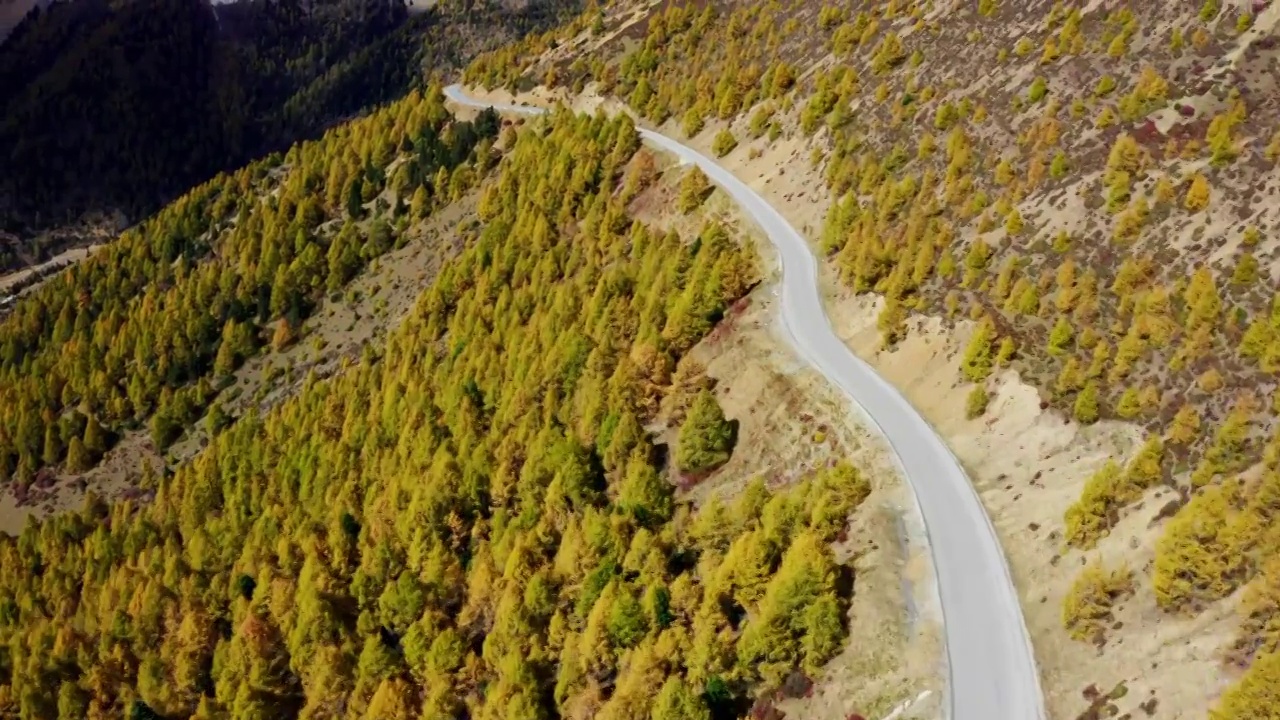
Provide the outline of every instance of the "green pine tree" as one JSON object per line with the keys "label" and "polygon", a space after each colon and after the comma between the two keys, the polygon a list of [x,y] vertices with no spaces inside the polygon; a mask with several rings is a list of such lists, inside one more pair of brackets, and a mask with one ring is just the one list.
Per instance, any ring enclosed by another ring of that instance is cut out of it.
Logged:
{"label": "green pine tree", "polygon": [[734,427],[726,420],[721,407],[713,394],[707,390],[702,390],[696,397],[678,434],[676,460],[678,467],[684,472],[700,472],[715,468],[727,461],[732,453],[734,441]]}

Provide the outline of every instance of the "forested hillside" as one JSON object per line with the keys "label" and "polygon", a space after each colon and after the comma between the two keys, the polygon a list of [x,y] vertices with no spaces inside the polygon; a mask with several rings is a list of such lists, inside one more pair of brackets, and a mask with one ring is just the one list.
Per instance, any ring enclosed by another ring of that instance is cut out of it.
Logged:
{"label": "forested hillside", "polygon": [[[47,521],[0,545],[0,714],[31,718],[653,718],[662,720],[737,717],[761,688],[776,687],[795,668],[812,673],[841,647],[851,578],[834,562],[830,546],[869,486],[847,463],[825,470],[785,493],[771,495],[758,481],[730,507],[713,500],[696,513],[674,502],[663,455],[644,429],[669,391],[674,365],[756,279],[753,258],[720,228],[711,224],[696,239],[658,233],[628,218],[625,203],[638,136],[630,120],[558,114],[517,138],[480,199],[480,239],[446,267],[388,343],[330,380],[309,380],[300,395],[263,417],[248,416],[221,432],[207,450],[160,482],[156,500],[147,506],[89,504],[84,512]],[[699,468],[725,461],[733,441],[713,397],[697,398],[680,433],[679,456]],[[402,105],[404,116],[434,112],[434,95]],[[217,205],[220,192],[202,188],[186,204]],[[224,273],[227,286],[253,285]],[[133,245],[141,263],[149,244]]]}
{"label": "forested hillside", "polygon": [[[399,0],[323,0],[313,3],[252,0],[211,6],[204,0],[77,0],[57,3],[23,21],[0,51],[0,229],[25,237],[41,229],[75,221],[85,212],[120,210],[135,221],[216,174],[318,134],[332,122],[399,97],[433,72],[448,73],[476,52],[546,26],[574,4],[568,0],[539,0],[511,9],[500,3],[440,3],[413,13]],[[70,239],[41,246],[0,248],[0,270],[46,259]]]}
{"label": "forested hillside", "polygon": [[454,199],[474,184],[491,163],[491,144],[498,131],[496,116],[484,115],[474,124],[452,122],[437,86],[308,142],[202,185],[92,257],[57,276],[25,298],[0,323],[0,427],[0,478],[28,484],[39,469],[62,464],[73,474],[91,467],[120,435],[146,423],[157,446],[164,448],[201,416],[221,385],[246,358],[268,343],[277,348],[293,342],[298,327],[324,293],[340,290],[365,264],[396,246],[402,228]]}
{"label": "forested hillside", "polygon": [[[1092,551],[1132,512],[1160,506],[1151,563],[1135,528],[1127,549],[1112,541],[1107,552],[1139,563],[1092,561],[1064,602],[1063,624],[1078,639],[1104,645],[1117,624],[1112,611],[1134,595],[1174,623],[1206,612],[1244,587],[1242,618],[1224,675],[1252,666],[1242,683],[1223,698],[1214,718],[1256,718],[1274,712],[1277,624],[1274,519],[1280,403],[1280,299],[1274,289],[1280,227],[1280,105],[1275,85],[1279,7],[1269,2],[1125,3],[877,0],[865,2],[665,3],[650,12],[617,11],[584,18],[588,34],[568,27],[483,56],[466,70],[467,80],[491,88],[548,88],[621,100],[638,117],[729,157],[753,179],[765,173],[777,184],[812,175],[821,183],[814,238],[844,287],[885,299],[878,323],[887,349],[905,338],[914,313],[977,327],[958,362],[969,389],[969,416],[986,415],[999,374],[1010,367],[1039,389],[1042,400],[1086,427],[1107,419],[1142,425],[1150,439],[1133,457],[1118,457],[1086,484],[1080,497],[1051,527],[1067,546],[1052,553]],[[1176,491],[1173,501],[1152,502],[1162,487]],[[1101,713],[1113,698],[1085,698]],[[785,180],[775,164],[790,156]]]}

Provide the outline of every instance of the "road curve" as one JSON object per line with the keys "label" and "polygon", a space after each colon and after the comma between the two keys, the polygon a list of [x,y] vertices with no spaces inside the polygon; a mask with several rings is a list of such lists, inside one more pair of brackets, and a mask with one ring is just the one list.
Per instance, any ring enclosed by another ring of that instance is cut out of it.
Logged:
{"label": "road curve", "polygon": [[[1010,572],[994,528],[962,466],[938,435],[897,391],[850,351],[833,330],[820,298],[817,261],[805,241],[767,201],[715,161],[661,134],[640,128],[642,140],[698,166],[758,223],[778,252],[782,263],[781,312],[786,334],[801,356],[844,392],[888,440],[919,504],[929,538],[943,614],[948,666],[947,715],[952,720],[1043,720],[1046,716],[1034,655]],[[545,113],[545,108],[480,101],[467,96],[457,84],[444,89],[448,98],[457,104],[531,115]]]}

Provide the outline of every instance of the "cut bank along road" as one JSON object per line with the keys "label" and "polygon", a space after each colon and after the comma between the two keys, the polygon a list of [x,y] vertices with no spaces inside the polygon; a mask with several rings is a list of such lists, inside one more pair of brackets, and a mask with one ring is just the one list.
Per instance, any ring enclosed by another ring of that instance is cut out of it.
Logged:
{"label": "cut bank along road", "polygon": [[[951,720],[1043,720],[1045,713],[1034,655],[1010,572],[995,530],[963,468],[938,435],[893,387],[853,354],[833,330],[820,298],[817,261],[802,237],[766,200],[714,161],[668,137],[640,128],[642,140],[701,168],[713,182],[732,197],[764,231],[782,259],[781,315],[788,338],[801,356],[852,399],[888,440],[919,504],[929,539],[943,615],[948,671],[946,713]],[[530,115],[545,113],[545,108],[480,101],[466,95],[457,84],[445,89],[448,99],[462,105]]]}

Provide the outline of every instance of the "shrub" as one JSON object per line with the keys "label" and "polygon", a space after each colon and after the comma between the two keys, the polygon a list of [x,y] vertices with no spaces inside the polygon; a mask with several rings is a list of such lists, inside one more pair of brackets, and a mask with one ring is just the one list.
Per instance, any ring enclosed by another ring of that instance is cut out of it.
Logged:
{"label": "shrub", "polygon": [[1134,586],[1132,572],[1128,567],[1122,566],[1113,568],[1107,567],[1098,562],[1092,562],[1084,568],[1074,581],[1063,602],[1062,615],[1063,625],[1073,639],[1100,642],[1105,631],[1112,618],[1112,609],[1117,601],[1132,594]]}
{"label": "shrub", "polygon": [[1076,420],[1083,424],[1090,424],[1096,421],[1099,416],[1098,384],[1091,380],[1085,386],[1078,396],[1073,408],[1073,413]]}
{"label": "shrub", "polygon": [[1241,287],[1245,287],[1251,285],[1257,281],[1259,277],[1259,262],[1253,254],[1249,252],[1244,252],[1239,257],[1236,263],[1231,280],[1233,284]]}
{"label": "shrub", "polygon": [[943,102],[935,112],[934,121],[934,126],[936,130],[943,131],[948,130],[956,124],[960,118],[960,114],[954,105],[949,102]]}
{"label": "shrub", "polygon": [[1044,99],[1048,93],[1048,88],[1047,83],[1043,77],[1036,77],[1028,91],[1028,100],[1033,103],[1037,103]]}
{"label": "shrub", "polygon": [[879,74],[901,63],[906,57],[904,48],[898,35],[894,32],[888,32],[880,42],[873,54],[871,62],[873,71]]}
{"label": "shrub", "polygon": [[1050,333],[1048,350],[1051,355],[1061,355],[1066,352],[1073,338],[1074,332],[1070,322],[1065,316],[1060,316]]}
{"label": "shrub", "polygon": [[723,157],[733,150],[737,145],[737,141],[732,132],[727,129],[723,129],[717,133],[713,141],[712,150],[717,157]]}
{"label": "shrub", "polygon": [[982,416],[985,412],[988,406],[990,398],[988,393],[983,385],[976,385],[970,392],[966,399],[966,414],[967,418],[972,419]]}
{"label": "shrub", "polygon": [[1117,122],[1118,118],[1116,111],[1112,106],[1108,105],[1103,108],[1095,122],[1095,127],[1099,129],[1104,129],[1113,125]]}
{"label": "shrub", "polygon": [[1061,53],[1056,38],[1048,36],[1045,41],[1040,61],[1041,65],[1047,65],[1052,63],[1058,59]]}
{"label": "shrub", "polygon": [[753,114],[750,120],[749,129],[749,133],[752,138],[757,138],[763,135],[768,129],[774,114],[774,108],[770,103],[759,107]]}
{"label": "shrub", "polygon": [[280,318],[276,323],[271,342],[271,346],[273,350],[279,352],[291,346],[296,340],[298,336],[297,332],[292,323],[286,318]]}
{"label": "shrub", "polygon": [[1014,207],[1006,217],[1005,226],[1006,233],[1010,236],[1015,236],[1022,232],[1024,228],[1024,221],[1019,211]]}
{"label": "shrub", "polygon": [[1059,179],[1066,175],[1070,168],[1068,159],[1064,151],[1058,150],[1051,162],[1049,170],[1050,176],[1055,179]]}
{"label": "shrub", "polygon": [[1197,377],[1197,384],[1205,393],[1213,393],[1222,388],[1225,382],[1220,372],[1215,368],[1210,367]]}
{"label": "shrub", "polygon": [[697,106],[689,108],[684,115],[681,122],[681,126],[683,131],[687,137],[692,138],[701,132],[704,126],[703,113]]}
{"label": "shrub", "polygon": [[1057,378],[1054,388],[1058,395],[1064,396],[1078,389],[1083,381],[1080,363],[1076,357],[1072,356],[1067,359],[1062,368]]}
{"label": "shrub", "polygon": [[1114,38],[1110,44],[1107,52],[1110,57],[1114,59],[1119,59],[1124,57],[1128,51],[1128,44],[1126,35],[1123,32]]}
{"label": "shrub", "polygon": [[1184,201],[1184,207],[1190,212],[1194,213],[1199,212],[1207,208],[1210,202],[1210,187],[1206,178],[1202,174],[1196,173],[1191,180]]}
{"label": "shrub", "polygon": [[1130,420],[1136,418],[1141,412],[1137,389],[1132,386],[1123,392],[1118,401],[1116,407],[1116,412],[1119,417]]}

